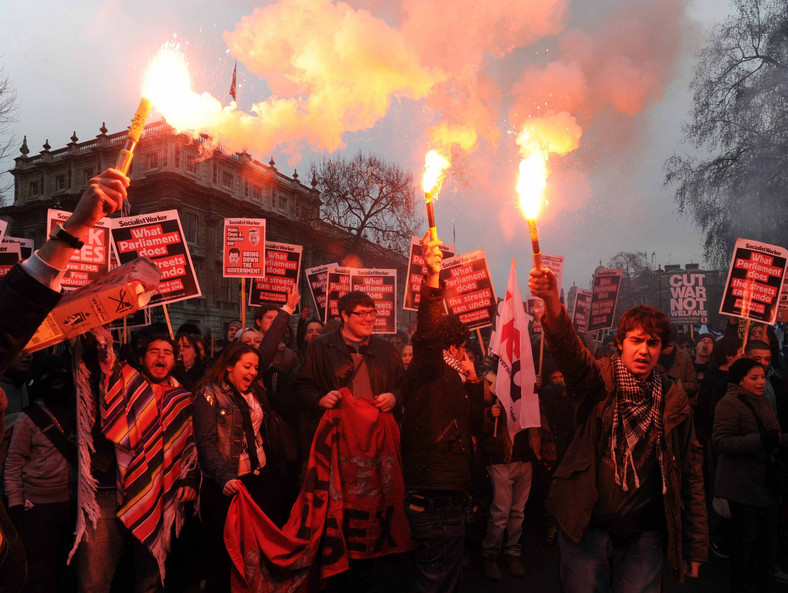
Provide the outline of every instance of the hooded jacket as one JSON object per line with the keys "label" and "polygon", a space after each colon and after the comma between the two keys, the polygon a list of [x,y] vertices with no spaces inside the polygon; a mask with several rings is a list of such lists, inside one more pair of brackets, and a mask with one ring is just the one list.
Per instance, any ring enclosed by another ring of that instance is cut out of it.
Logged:
{"label": "hooded jacket", "polygon": [[[544,324],[546,345],[554,362],[564,375],[568,391],[574,396],[576,415],[576,429],[574,437],[561,463],[555,471],[549,499],[549,505],[565,535],[575,542],[580,541],[589,525],[598,494],[597,481],[597,466],[602,458],[612,427],[616,388],[612,365],[609,360],[596,361],[576,335],[566,309],[562,306],[560,315],[554,327]],[[667,562],[680,583],[684,577],[683,561],[703,562],[707,559],[708,531],[702,471],[702,450],[695,437],[692,414],[687,396],[679,384],[661,375],[664,398],[663,432],[666,491],[663,498],[667,533]]]}

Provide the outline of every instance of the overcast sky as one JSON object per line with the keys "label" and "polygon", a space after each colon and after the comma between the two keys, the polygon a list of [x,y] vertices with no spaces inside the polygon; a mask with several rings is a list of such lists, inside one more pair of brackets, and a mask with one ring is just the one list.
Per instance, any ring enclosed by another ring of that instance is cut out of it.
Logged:
{"label": "overcast sky", "polygon": [[[469,96],[454,121],[472,120],[471,103],[481,110],[494,104],[494,130],[478,125],[478,147],[457,162],[462,180],[449,180],[435,207],[439,235],[449,243],[454,232],[459,253],[484,247],[491,264],[497,293],[503,297],[510,260],[516,256],[522,293],[531,261],[526,226],[515,205],[515,176],[519,158],[514,141],[516,108],[536,96],[534,79],[544,82],[553,62],[583,65],[584,102],[566,99],[564,107],[584,128],[578,149],[564,157],[551,157],[550,202],[539,222],[543,252],[565,255],[564,288],[587,285],[595,266],[621,251],[656,252],[655,264],[702,262],[702,238],[690,221],[679,219],[670,191],[663,187],[663,163],[674,152],[685,152],[681,130],[692,103],[688,88],[697,53],[709,28],[726,17],[729,8],[724,0],[660,1],[637,0],[647,14],[661,16],[666,22],[650,22],[655,47],[635,47],[642,34],[626,7],[634,4],[609,1],[607,11],[561,0],[535,0],[533,11],[551,6],[552,15],[523,15],[543,24],[541,29],[529,23],[502,31],[515,17],[507,14],[497,23],[486,15],[467,14],[468,0],[458,0],[461,17],[485,22],[484,26],[436,27],[441,19],[421,8],[429,3],[419,0],[420,16],[406,13],[415,0],[404,0],[401,6],[381,0],[356,1],[343,19],[358,17],[391,45],[403,41],[397,57],[414,57],[407,67],[414,75],[441,72]],[[320,38],[309,31],[310,22],[296,22],[292,13],[300,4],[324,5],[328,24],[336,5],[324,0],[281,0],[277,3],[172,1],[32,2],[0,1],[0,64],[17,93],[18,111],[13,130],[19,145],[25,134],[32,154],[36,154],[47,139],[54,150],[65,146],[74,131],[82,142],[98,134],[103,121],[112,133],[127,127],[140,99],[143,72],[161,44],[174,38],[183,44],[197,92],[208,92],[225,103],[235,57],[239,57],[239,109],[250,113],[252,104],[274,100],[292,73],[274,63],[254,63],[254,49],[243,44],[271,38],[274,18],[283,19],[274,31],[294,47]],[[279,169],[290,176],[296,166],[304,178],[310,163],[330,154],[372,150],[420,175],[427,141],[427,127],[452,116],[448,102],[428,80],[394,89],[393,98],[373,121],[341,134],[344,147],[332,152],[329,141],[303,142],[296,132],[278,130],[276,147],[252,146],[253,157],[265,162],[273,155]],[[654,72],[632,74],[632,79],[649,83],[638,105],[632,108],[617,96],[626,84],[612,83],[588,64],[605,59],[617,48],[622,52],[606,63],[653,68]],[[594,57],[588,57],[578,39],[594,41]],[[438,15],[451,13],[452,2],[441,1]],[[360,8],[383,20],[364,21]],[[419,31],[419,24],[429,24],[436,37]],[[494,11],[499,2],[471,3]],[[656,65],[650,51],[668,58]],[[474,61],[473,43],[478,43],[479,61]],[[672,4],[676,14],[660,13]],[[534,68],[536,79],[522,76]],[[9,170],[13,161],[0,163]]]}

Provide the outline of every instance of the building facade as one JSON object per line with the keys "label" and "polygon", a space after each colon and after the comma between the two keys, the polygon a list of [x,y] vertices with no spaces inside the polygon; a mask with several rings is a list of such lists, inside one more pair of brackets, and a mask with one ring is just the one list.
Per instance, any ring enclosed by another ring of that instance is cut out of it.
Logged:
{"label": "building facade", "polygon": [[[267,165],[254,160],[246,153],[227,154],[221,149],[207,149],[207,138],[194,139],[186,134],[178,134],[164,121],[148,124],[136,150],[129,176],[132,181],[127,193],[133,215],[169,210],[178,211],[201,287],[203,297],[170,304],[169,313],[174,329],[186,321],[206,326],[218,341],[224,337],[229,322],[240,317],[240,280],[222,278],[223,219],[227,217],[253,217],[266,219],[267,240],[303,245],[303,268],[347,260],[349,255],[361,267],[393,268],[398,270],[398,291],[399,327],[407,327],[411,314],[402,315],[401,301],[407,263],[406,257],[366,241],[352,254],[347,252],[348,234],[320,219],[320,196],[314,179],[309,187],[300,181],[296,170],[290,177],[278,170],[273,156]],[[95,139],[80,143],[75,133],[66,147],[53,151],[47,141],[38,155],[31,156],[25,138],[11,173],[14,178],[13,204],[0,208],[0,217],[9,223],[7,234],[34,240],[37,248],[46,240],[46,209],[57,208],[72,211],[91,178],[114,164],[126,137],[126,131],[110,134],[103,124]],[[303,304],[314,307],[302,276],[300,283]],[[152,309],[154,321],[163,320],[161,307]]]}

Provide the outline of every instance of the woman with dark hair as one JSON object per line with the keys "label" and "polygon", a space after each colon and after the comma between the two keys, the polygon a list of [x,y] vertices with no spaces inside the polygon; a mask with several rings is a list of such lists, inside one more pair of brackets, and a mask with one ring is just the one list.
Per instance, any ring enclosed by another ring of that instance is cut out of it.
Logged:
{"label": "woman with dark hair", "polygon": [[181,334],[176,337],[178,349],[176,365],[173,371],[173,375],[184,388],[191,391],[196,384],[202,377],[205,372],[206,366],[199,344],[200,336],[196,334]]}
{"label": "woman with dark hair", "polygon": [[223,528],[231,499],[243,484],[257,504],[273,522],[280,526],[286,521],[289,511],[287,507],[287,486],[289,481],[285,460],[276,446],[280,435],[274,434],[276,417],[268,402],[263,385],[258,378],[260,367],[260,355],[257,349],[248,344],[236,343],[226,349],[197,386],[194,407],[194,428],[200,466],[204,476],[200,502],[201,513],[214,548],[214,564],[209,572],[206,591],[227,590],[229,583],[230,560],[223,542]]}
{"label": "woman with dark hair", "polygon": [[748,358],[742,358],[733,363],[728,370],[730,384],[726,394],[716,407],[712,439],[715,452],[719,455],[715,478],[715,496],[728,500],[732,522],[730,549],[731,575],[731,592],[748,591],[750,582],[756,582],[759,591],[770,591],[773,585],[773,574],[777,558],[780,493],[767,482],[766,460],[779,449],[782,438],[778,419],[764,397],[765,369],[760,363]]}

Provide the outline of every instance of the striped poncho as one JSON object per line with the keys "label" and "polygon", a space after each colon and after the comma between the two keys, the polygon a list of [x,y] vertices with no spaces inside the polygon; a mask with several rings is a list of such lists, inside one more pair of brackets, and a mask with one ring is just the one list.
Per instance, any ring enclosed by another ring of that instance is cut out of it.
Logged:
{"label": "striped poncho", "polygon": [[125,365],[114,373],[105,397],[101,402],[102,431],[107,438],[115,444],[118,472],[119,519],[132,533],[136,539],[146,546],[157,560],[162,580],[165,574],[164,565],[169,550],[174,526],[176,537],[184,521],[183,509],[176,497],[178,480],[197,467],[197,456],[192,427],[192,394],[184,389],[173,379],[157,394],[148,380],[132,366]]}

